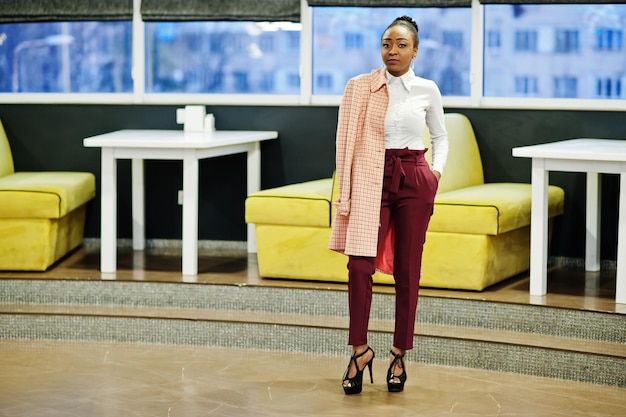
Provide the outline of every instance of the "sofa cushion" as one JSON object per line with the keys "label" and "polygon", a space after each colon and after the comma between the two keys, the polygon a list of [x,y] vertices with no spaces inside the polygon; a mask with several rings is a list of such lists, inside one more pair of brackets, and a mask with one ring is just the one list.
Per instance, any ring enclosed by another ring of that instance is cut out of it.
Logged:
{"label": "sofa cushion", "polygon": [[[531,185],[518,183],[489,183],[481,185],[440,193],[436,195],[434,212],[429,225],[428,231],[456,233],[496,235],[520,228],[530,224],[531,205]],[[564,191],[560,187],[550,186],[548,191],[549,201],[548,208],[549,218],[563,213]]]}
{"label": "sofa cushion", "polygon": [[[519,183],[489,183],[436,194],[434,213],[429,225],[428,231],[455,233],[496,235],[530,225],[531,193],[531,185]],[[329,178],[280,187],[261,191],[250,196],[246,201],[246,223],[303,226],[328,227],[331,221],[332,208],[330,196],[334,178]],[[549,217],[554,217],[563,213],[564,192],[560,187],[548,186],[549,203],[548,207]]]}
{"label": "sofa cushion", "polygon": [[331,206],[332,178],[326,178],[259,191],[248,197],[245,204],[246,222],[249,223],[283,225],[325,227],[330,227],[331,221]]}
{"label": "sofa cushion", "polygon": [[80,172],[18,172],[0,178],[0,218],[60,218],[95,197],[95,178],[92,173]]}

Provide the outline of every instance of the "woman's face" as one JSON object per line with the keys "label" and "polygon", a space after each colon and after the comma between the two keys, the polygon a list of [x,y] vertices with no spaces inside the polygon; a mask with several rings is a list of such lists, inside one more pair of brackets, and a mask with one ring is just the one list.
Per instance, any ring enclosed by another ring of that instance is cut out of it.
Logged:
{"label": "woman's face", "polygon": [[400,25],[394,25],[385,31],[382,37],[381,46],[381,53],[382,59],[389,73],[397,77],[402,75],[409,71],[412,59],[417,55],[418,48],[415,44],[413,37],[410,30]]}

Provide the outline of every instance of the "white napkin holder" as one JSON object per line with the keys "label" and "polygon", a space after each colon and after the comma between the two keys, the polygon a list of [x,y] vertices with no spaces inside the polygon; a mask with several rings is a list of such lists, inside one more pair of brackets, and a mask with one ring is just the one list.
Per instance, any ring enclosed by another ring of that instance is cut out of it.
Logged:
{"label": "white napkin holder", "polygon": [[189,137],[198,137],[198,134],[203,134],[205,139],[210,139],[215,131],[215,120],[213,114],[206,114],[206,106],[192,105],[188,105],[183,108],[177,109],[176,114],[177,124],[183,124],[183,129],[186,135],[190,133]]}
{"label": "white napkin holder", "polygon": [[187,105],[185,108],[181,108],[177,109],[176,116],[178,124],[184,124],[184,132],[204,132],[204,119],[206,115],[206,106]]}

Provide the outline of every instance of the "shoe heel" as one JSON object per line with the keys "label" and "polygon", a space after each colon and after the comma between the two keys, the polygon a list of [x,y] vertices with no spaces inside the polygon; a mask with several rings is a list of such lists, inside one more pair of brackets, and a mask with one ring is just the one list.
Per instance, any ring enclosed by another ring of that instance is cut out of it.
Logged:
{"label": "shoe heel", "polygon": [[[387,384],[389,392],[399,392],[403,391],[404,387],[407,377],[404,360],[404,354],[397,354],[392,351],[390,353],[394,358],[389,367],[387,374]],[[402,366],[402,375],[394,375],[393,370],[396,364]],[[396,379],[400,382],[391,382],[396,380]]]}
{"label": "shoe heel", "polygon": [[[350,359],[350,361],[344,375],[343,380],[344,385],[343,386],[344,391],[346,395],[359,394],[362,390],[362,384],[363,374],[366,366],[369,368],[370,376],[371,383],[373,383],[373,375],[372,368],[373,360],[375,356],[375,352],[368,346],[366,350],[357,355],[353,355]],[[357,359],[363,356],[367,351],[372,351],[372,358],[366,363],[362,369],[359,369]],[[356,369],[356,375],[353,377],[348,377],[350,367],[353,362]],[[347,387],[345,384],[347,381],[349,384]]]}

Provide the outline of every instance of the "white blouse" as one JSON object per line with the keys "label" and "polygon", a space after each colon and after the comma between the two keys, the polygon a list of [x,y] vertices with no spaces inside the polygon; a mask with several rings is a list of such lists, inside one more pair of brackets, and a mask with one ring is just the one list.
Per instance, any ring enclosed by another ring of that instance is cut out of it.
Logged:
{"label": "white blouse", "polygon": [[416,76],[412,69],[400,77],[396,77],[387,72],[387,82],[389,97],[389,104],[385,121],[385,137],[387,149],[400,149],[407,148],[416,150],[425,149],[422,134],[424,127],[428,126],[430,132],[432,145],[432,169],[442,173],[446,163],[448,152],[448,136],[445,126],[443,107],[440,91],[433,81]]}

